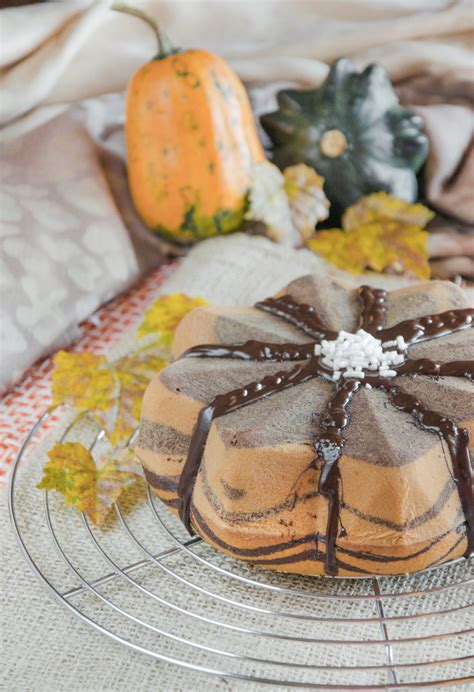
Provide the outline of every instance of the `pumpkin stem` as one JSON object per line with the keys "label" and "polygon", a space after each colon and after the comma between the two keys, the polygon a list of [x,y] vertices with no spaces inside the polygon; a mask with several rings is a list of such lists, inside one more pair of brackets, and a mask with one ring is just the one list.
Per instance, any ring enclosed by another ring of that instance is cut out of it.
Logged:
{"label": "pumpkin stem", "polygon": [[122,3],[116,2],[111,5],[111,9],[131,15],[143,20],[153,29],[157,39],[159,52],[155,57],[155,59],[162,59],[178,51],[172,46],[172,45],[165,32],[161,28],[157,21],[140,10]]}

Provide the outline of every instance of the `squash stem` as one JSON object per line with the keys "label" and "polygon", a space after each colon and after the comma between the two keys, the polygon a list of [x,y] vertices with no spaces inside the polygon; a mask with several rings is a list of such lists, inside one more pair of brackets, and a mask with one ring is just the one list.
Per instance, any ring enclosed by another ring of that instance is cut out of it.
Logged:
{"label": "squash stem", "polygon": [[155,59],[161,59],[177,52],[173,47],[165,32],[161,28],[156,20],[146,14],[142,11],[138,9],[119,2],[111,4],[111,9],[131,15],[143,20],[151,27],[155,34],[157,39],[159,52],[155,57]]}

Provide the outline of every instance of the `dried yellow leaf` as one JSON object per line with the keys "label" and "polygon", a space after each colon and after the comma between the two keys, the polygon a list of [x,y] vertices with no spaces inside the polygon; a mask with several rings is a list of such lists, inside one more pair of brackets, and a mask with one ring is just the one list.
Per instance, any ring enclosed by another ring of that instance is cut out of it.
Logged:
{"label": "dried yellow leaf", "polygon": [[360,273],[365,270],[367,259],[367,255],[362,246],[364,239],[358,236],[356,237],[355,232],[347,233],[340,229],[329,229],[317,233],[315,237],[306,244],[311,250],[336,266],[351,273]]}
{"label": "dried yellow leaf", "polygon": [[396,273],[427,280],[430,276],[427,247],[428,233],[415,226],[402,226],[398,223],[388,221],[383,223],[369,223],[361,225],[352,230],[346,231],[335,229],[320,232],[307,244],[313,251],[340,268],[352,273],[361,273],[367,270]]}
{"label": "dried yellow leaf", "polygon": [[148,350],[144,350],[123,358],[116,363],[114,367],[119,383],[119,389],[116,402],[117,408],[114,424],[108,431],[109,439],[113,444],[117,444],[131,436],[139,424],[142,399],[149,382],[155,375],[167,365],[168,361]]}
{"label": "dried yellow leaf", "polygon": [[143,478],[135,456],[131,450],[125,449],[113,452],[113,456],[103,455],[96,464],[92,455],[82,444],[76,442],[56,443],[48,453],[49,460],[44,464],[43,477],[37,488],[58,491],[63,495],[67,504],[85,513],[94,524],[100,525],[125,489]]}
{"label": "dried yellow leaf", "polygon": [[192,298],[180,293],[175,293],[157,298],[144,314],[144,318],[137,331],[137,337],[140,338],[153,334],[157,336],[157,341],[162,345],[167,347],[171,346],[176,328],[183,317],[194,308],[208,304],[201,298]]}
{"label": "dried yellow leaf", "polygon": [[58,352],[53,359],[54,365],[52,380],[53,400],[55,404],[68,403],[79,411],[90,412],[104,429],[113,444],[118,444],[130,437],[139,424],[142,398],[149,381],[168,364],[169,347],[173,339],[175,330],[184,315],[196,307],[207,304],[202,298],[190,298],[182,294],[172,294],[157,299],[146,312],[138,331],[138,337],[153,335],[155,339],[135,352],[111,363],[103,357],[86,352],[80,353]]}
{"label": "dried yellow leaf", "polygon": [[89,410],[97,410],[104,411],[110,409],[116,396],[117,382],[114,374],[110,369],[105,358],[87,352],[79,353],[71,353],[64,351],[58,351],[53,360],[55,366],[52,378],[53,404],[68,403],[82,411]]}
{"label": "dried yellow leaf", "polygon": [[53,359],[55,366],[52,376],[53,399],[55,404],[67,403],[79,411],[90,412],[105,430],[111,442],[117,444],[131,436],[139,423],[141,402],[146,387],[154,375],[167,365],[167,360],[154,352],[153,346],[109,364],[105,358],[88,353],[68,353],[60,350]]}
{"label": "dried yellow leaf", "polygon": [[347,209],[342,218],[342,226],[344,230],[352,230],[364,224],[388,221],[393,221],[405,226],[424,228],[429,221],[434,217],[434,213],[422,204],[412,204],[385,192],[379,192],[363,197],[356,203]]}

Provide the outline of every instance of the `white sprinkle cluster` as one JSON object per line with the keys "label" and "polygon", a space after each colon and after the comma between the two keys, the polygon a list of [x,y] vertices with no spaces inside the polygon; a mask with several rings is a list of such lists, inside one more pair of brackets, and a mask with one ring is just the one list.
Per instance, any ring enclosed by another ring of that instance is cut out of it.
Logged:
{"label": "white sprinkle cluster", "polygon": [[366,374],[377,375],[384,377],[394,377],[398,373],[392,368],[404,362],[405,358],[403,353],[407,347],[402,336],[397,336],[396,340],[383,343],[378,339],[361,328],[356,334],[343,331],[339,332],[336,340],[322,340],[320,345],[315,346],[314,354],[320,356],[322,364],[332,372],[332,378],[335,382],[341,378],[364,378]]}

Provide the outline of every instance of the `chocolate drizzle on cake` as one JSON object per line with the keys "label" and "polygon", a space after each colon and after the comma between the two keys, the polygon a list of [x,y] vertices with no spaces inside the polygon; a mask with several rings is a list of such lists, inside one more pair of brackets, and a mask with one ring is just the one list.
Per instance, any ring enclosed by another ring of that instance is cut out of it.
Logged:
{"label": "chocolate drizzle on cake", "polygon": [[337,332],[327,329],[318,316],[314,307],[296,301],[290,296],[286,295],[278,298],[270,298],[260,302],[256,303],[255,307],[261,310],[281,318],[297,327],[302,331],[316,340],[319,341],[323,339],[333,339],[337,337]]}
{"label": "chocolate drizzle on cake", "polygon": [[328,515],[326,535],[326,551],[325,568],[327,574],[333,575],[337,574],[336,547],[336,540],[339,530],[339,485],[340,475],[338,464],[344,445],[343,430],[349,425],[350,419],[347,409],[354,395],[360,389],[361,381],[352,379],[341,383],[337,389],[336,394],[330,403],[328,410],[324,415],[322,430],[313,442],[318,458],[323,461],[319,482],[319,492],[328,498]]}
{"label": "chocolate drizzle on cake", "polygon": [[182,357],[197,357],[232,358],[242,360],[269,361],[280,361],[303,360],[314,355],[314,342],[307,344],[295,344],[291,343],[281,344],[265,343],[254,340],[249,340],[243,344],[234,346],[232,345],[219,346],[211,345],[202,345],[189,349],[182,354]]}
{"label": "chocolate drizzle on cake", "polygon": [[[288,388],[320,376],[332,382],[331,374],[315,354],[315,350],[322,340],[337,339],[338,332],[327,329],[313,307],[296,301],[290,295],[258,302],[255,307],[290,323],[312,338],[312,342],[305,344],[274,344],[252,340],[242,344],[197,346],[185,352],[182,357],[229,358],[258,361],[304,361],[290,370],[280,372],[216,397],[210,404],[202,409],[193,432],[186,462],[178,484],[179,516],[188,530],[192,534],[192,495],[212,422],[219,417]],[[413,396],[405,392],[390,379],[367,371],[363,379],[347,378],[336,383],[336,392],[323,416],[321,431],[312,441],[318,459],[322,461],[318,489],[318,493],[328,499],[328,516],[326,534],[325,572],[334,576],[341,564],[337,557],[337,539],[339,532],[340,499],[339,495],[340,475],[338,462],[343,453],[344,443],[343,431],[350,423],[349,406],[353,398],[364,384],[385,391],[395,408],[412,416],[420,429],[438,435],[447,445],[452,462],[452,468],[465,518],[467,545],[466,556],[474,552],[474,514],[473,471],[469,448],[468,430],[459,427],[451,420],[427,408]],[[385,329],[387,292],[363,285],[358,291],[362,303],[359,327],[385,342],[396,341],[399,336],[407,346],[429,339],[445,336],[473,326],[474,309],[460,309],[404,321]],[[397,375],[447,376],[474,379],[474,361],[459,361],[439,363],[426,359],[408,359],[396,368]]]}
{"label": "chocolate drizzle on cake", "polygon": [[201,410],[193,432],[187,459],[178,486],[178,494],[181,500],[179,512],[181,520],[190,533],[192,531],[190,506],[195,482],[199,469],[211,425],[214,419],[257,401],[274,393],[296,385],[318,376],[322,373],[318,358],[314,356],[307,361],[289,371],[278,372],[274,375],[264,377],[260,382],[252,382],[241,388],[222,395],[218,395],[209,405]]}
{"label": "chocolate drizzle on cake", "polygon": [[399,374],[425,375],[434,377],[445,376],[464,377],[474,381],[474,361],[456,361],[445,363],[438,363],[429,359],[410,359],[401,365],[397,370]]}
{"label": "chocolate drizzle on cake", "polygon": [[419,428],[437,434],[447,443],[452,461],[454,477],[456,482],[466,522],[466,535],[468,543],[467,556],[474,552],[474,508],[473,475],[472,465],[469,450],[469,436],[467,430],[459,427],[451,420],[427,408],[413,396],[394,385],[391,381],[380,378],[374,378],[372,385],[387,392],[394,407],[413,416]]}
{"label": "chocolate drizzle on cake", "polygon": [[442,313],[404,321],[390,328],[379,331],[379,337],[386,341],[394,339],[399,335],[404,337],[405,342],[410,345],[426,340],[449,335],[472,326],[474,315],[474,309],[467,308],[447,311]]}
{"label": "chocolate drizzle on cake", "polygon": [[386,314],[386,304],[387,292],[382,289],[377,289],[367,286],[362,286],[359,292],[360,297],[362,302],[362,306],[359,323],[359,328],[364,330],[369,333],[374,334],[379,331],[385,326]]}

